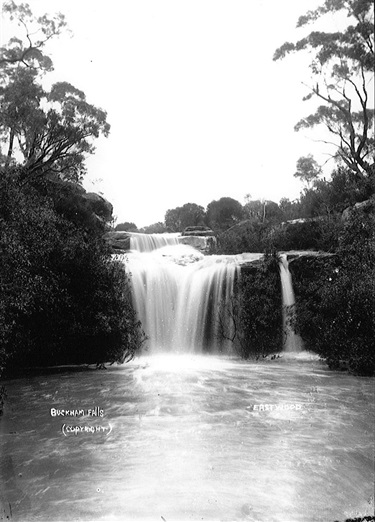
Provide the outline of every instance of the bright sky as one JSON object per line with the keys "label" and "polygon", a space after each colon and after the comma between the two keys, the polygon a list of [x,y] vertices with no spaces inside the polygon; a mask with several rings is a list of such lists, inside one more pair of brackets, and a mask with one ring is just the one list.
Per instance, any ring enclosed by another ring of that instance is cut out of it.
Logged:
{"label": "bright sky", "polygon": [[310,82],[309,56],[296,55],[278,62],[272,60],[274,50],[288,40],[293,41],[307,32],[295,29],[298,16],[322,3],[317,0],[159,0],[28,0],[34,14],[63,12],[74,36],[65,35],[47,48],[56,66],[51,81],[66,80],[85,92],[89,102],[106,110],[111,128],[110,137],[97,140],[97,152],[88,162],[89,174],[84,183],[85,188],[101,193],[112,202],[117,222],[131,221],[140,227],[163,220],[166,210],[191,202],[206,206],[212,200],[228,195],[244,203],[244,196],[250,192],[252,199],[262,198],[278,202],[282,197],[297,198],[302,186],[293,176],[298,158],[312,152],[320,163],[327,159],[321,144],[314,142],[311,133],[292,130],[297,121],[314,110],[312,104],[301,99],[308,92],[301,82]]}

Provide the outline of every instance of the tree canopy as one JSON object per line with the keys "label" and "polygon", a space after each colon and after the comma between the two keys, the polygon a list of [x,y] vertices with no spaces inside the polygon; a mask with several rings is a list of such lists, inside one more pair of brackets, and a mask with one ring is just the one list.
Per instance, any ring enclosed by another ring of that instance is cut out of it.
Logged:
{"label": "tree canopy", "polygon": [[309,92],[303,100],[309,100],[314,97],[322,103],[314,113],[300,120],[296,125],[295,130],[314,127],[323,123],[333,136],[336,149],[334,157],[345,164],[355,175],[358,180],[374,176],[374,133],[373,129],[374,113],[369,94],[373,88],[374,58],[374,6],[372,0],[325,0],[324,4],[299,18],[297,27],[302,28],[317,21],[328,14],[347,14],[348,24],[344,30],[335,32],[313,31],[303,38],[294,43],[286,42],[274,52],[274,60],[279,60],[291,53],[305,51],[310,52],[313,58],[310,66],[315,80],[313,85],[308,86]]}
{"label": "tree canopy", "polygon": [[[84,163],[86,156],[94,152],[93,140],[101,135],[108,136],[110,127],[106,120],[107,116],[105,111],[88,103],[84,93],[67,82],[59,82],[53,85],[49,91],[45,90],[42,83],[42,75],[53,68],[52,60],[44,53],[44,47],[48,40],[59,35],[66,24],[63,16],[34,18],[27,4],[16,5],[12,0],[4,5],[3,12],[20,25],[24,34],[24,40],[13,37],[0,51],[0,66],[3,73],[0,85],[0,102],[2,109],[0,117],[0,167],[20,166],[20,179],[28,179],[52,174],[63,179],[79,181],[86,172]],[[32,40],[36,35],[40,35],[39,39]],[[38,28],[32,31],[31,25]]]}
{"label": "tree canopy", "polygon": [[168,230],[172,232],[182,232],[186,227],[191,226],[196,226],[204,223],[205,211],[203,207],[194,203],[187,203],[182,206],[167,210],[165,217],[165,224]]}
{"label": "tree canopy", "polygon": [[215,200],[208,204],[207,209],[207,224],[214,230],[224,230],[229,228],[239,222],[244,216],[244,211],[240,202],[230,197],[223,197],[218,200]]}
{"label": "tree canopy", "polygon": [[52,59],[45,52],[46,43],[53,37],[57,37],[66,26],[63,15],[34,17],[28,4],[4,3],[3,13],[19,26],[20,36],[14,36],[0,50],[0,249],[1,255],[0,278],[0,373],[25,366],[88,363],[123,362],[140,347],[142,334],[133,308],[128,277],[121,262],[113,259],[103,234],[112,218],[112,205],[99,196],[87,193],[79,183],[85,172],[85,158],[94,152],[94,140],[100,135],[108,136],[109,126],[106,120],[106,112],[87,102],[85,93],[66,82],[59,82],[46,89],[43,78],[53,67]]}

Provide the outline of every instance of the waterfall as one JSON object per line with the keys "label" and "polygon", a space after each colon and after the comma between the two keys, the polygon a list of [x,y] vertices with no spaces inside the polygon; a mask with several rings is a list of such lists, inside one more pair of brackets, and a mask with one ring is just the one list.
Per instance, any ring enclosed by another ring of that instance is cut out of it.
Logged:
{"label": "waterfall", "polygon": [[178,245],[180,233],[170,234],[151,234],[133,233],[129,233],[130,237],[130,248],[135,251],[142,252],[150,252],[158,249],[168,245]]}
{"label": "waterfall", "polygon": [[239,269],[235,256],[205,256],[191,246],[179,244],[175,237],[158,235],[158,248],[151,250],[151,246],[156,245],[154,236],[150,241],[137,235],[136,240],[141,252],[133,251],[127,255],[127,268],[131,273],[134,298],[138,316],[148,339],[148,346],[151,351],[197,352],[212,351],[212,346],[218,351],[227,351],[228,347],[219,337],[219,329],[218,312],[221,307],[227,307],[233,290],[233,285]]}
{"label": "waterfall", "polygon": [[283,315],[284,337],[284,349],[288,352],[296,352],[302,350],[303,342],[300,336],[296,334],[290,324],[290,314],[294,313],[295,299],[292,282],[292,278],[290,273],[286,254],[282,254],[280,262],[280,272],[282,291]]}
{"label": "waterfall", "polygon": [[[229,308],[235,280],[240,274],[240,265],[261,258],[263,254],[219,255],[206,256],[191,246],[179,243],[179,234],[139,234],[131,233],[131,252],[127,254],[126,268],[131,274],[133,296],[138,317],[148,338],[147,346],[151,353],[169,351],[186,353],[214,351],[228,353],[232,350],[231,342],[220,337],[219,317],[225,324],[225,331],[230,334],[231,318],[225,319],[225,310]],[[280,274],[282,286],[283,320],[285,336],[284,349],[290,352],[301,350],[302,340],[292,329],[288,323],[288,308],[295,304],[291,278],[285,253],[280,261]]]}

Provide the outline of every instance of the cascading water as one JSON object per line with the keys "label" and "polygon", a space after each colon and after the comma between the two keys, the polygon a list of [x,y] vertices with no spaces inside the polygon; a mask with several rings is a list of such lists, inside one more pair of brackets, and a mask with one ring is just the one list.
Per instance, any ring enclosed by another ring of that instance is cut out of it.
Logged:
{"label": "cascading water", "polygon": [[205,256],[190,246],[179,244],[177,237],[160,236],[157,240],[153,237],[155,250],[142,252],[132,251],[128,256],[127,266],[132,276],[132,286],[138,315],[148,339],[149,351],[199,352],[211,350],[213,346],[218,351],[228,351],[226,344],[218,335],[219,330],[218,313],[219,309],[228,305],[236,276],[239,272],[239,267],[235,260],[235,256]]}
{"label": "cascading water", "polygon": [[149,234],[133,233],[129,233],[130,237],[130,248],[135,251],[142,252],[150,252],[162,247],[169,245],[179,245],[179,233],[173,234]]}
{"label": "cascading water", "polygon": [[302,350],[303,342],[300,336],[295,333],[290,323],[290,314],[294,312],[293,308],[295,305],[295,299],[292,282],[292,278],[289,269],[289,265],[286,254],[282,254],[280,261],[280,272],[282,291],[283,313],[284,337],[284,349],[288,352],[298,352]]}
{"label": "cascading water", "polygon": [[[229,308],[235,280],[239,276],[241,263],[261,258],[263,254],[245,254],[232,256],[214,255],[206,256],[189,245],[179,244],[179,234],[131,234],[131,251],[127,256],[126,266],[132,277],[133,294],[137,313],[148,339],[147,344],[151,353],[168,351],[188,353],[212,351],[229,353],[232,348],[230,341],[224,340],[220,334],[219,318],[227,322],[224,329],[230,338],[231,318],[225,319],[225,310]],[[302,347],[301,338],[292,330],[288,320],[288,307],[294,306],[294,297],[291,278],[286,255],[282,255],[280,266],[280,272],[282,287],[284,329],[285,333],[284,350],[290,352],[300,351]]]}

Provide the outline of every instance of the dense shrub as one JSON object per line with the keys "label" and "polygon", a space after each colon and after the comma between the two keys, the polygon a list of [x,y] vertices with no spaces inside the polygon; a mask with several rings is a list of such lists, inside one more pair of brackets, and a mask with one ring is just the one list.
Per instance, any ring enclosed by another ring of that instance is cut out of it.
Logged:
{"label": "dense shrub", "polygon": [[84,363],[96,363],[121,361],[136,350],[140,340],[140,330],[132,307],[128,282],[122,263],[112,259],[102,237],[104,223],[89,210],[84,199],[79,199],[78,193],[62,183],[61,190],[51,189],[45,179],[41,185],[20,184],[17,172],[2,172],[0,183],[0,247],[2,264],[0,274],[0,365],[3,369],[6,364],[9,373],[19,366]]}
{"label": "dense shrub", "polygon": [[220,254],[224,254],[228,255],[246,252],[264,252],[269,244],[265,240],[266,233],[270,226],[254,220],[248,220],[232,227],[218,236],[218,243],[217,252]]}
{"label": "dense shrub", "polygon": [[235,351],[244,358],[263,355],[276,352],[281,350],[283,341],[282,308],[281,288],[278,256],[274,255],[266,255],[264,259],[243,269],[239,278],[229,307],[220,310],[219,317],[225,315],[231,317],[231,324],[223,328],[229,322],[221,321],[221,336],[232,341]]}
{"label": "dense shrub", "polygon": [[374,334],[375,328],[375,220],[374,203],[364,211],[354,210],[344,225],[339,240],[339,245],[336,255],[328,260],[323,258],[291,263],[290,267],[293,275],[298,310],[296,327],[304,340],[307,348],[315,351],[327,360],[331,368],[344,367],[357,374],[368,375],[375,374]]}
{"label": "dense shrub", "polygon": [[335,215],[328,218],[323,218],[301,222],[291,223],[286,223],[282,225],[274,225],[269,222],[262,223],[255,220],[248,220],[237,225],[222,233],[218,237],[218,253],[223,254],[235,254],[245,252],[263,252],[271,250],[285,251],[290,250],[313,250],[334,251],[338,245],[338,237],[342,228],[341,217]]}
{"label": "dense shrub", "polygon": [[270,246],[280,251],[293,250],[321,250],[329,252],[334,251],[338,245],[338,237],[342,227],[341,222],[341,216],[336,215],[329,218],[322,218],[293,223],[286,223],[280,226],[273,228],[269,233],[265,241]]}

